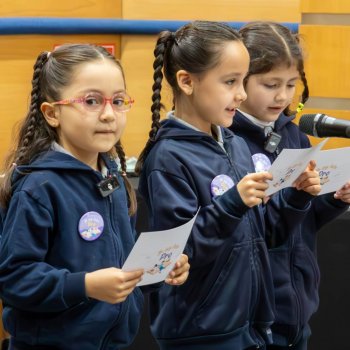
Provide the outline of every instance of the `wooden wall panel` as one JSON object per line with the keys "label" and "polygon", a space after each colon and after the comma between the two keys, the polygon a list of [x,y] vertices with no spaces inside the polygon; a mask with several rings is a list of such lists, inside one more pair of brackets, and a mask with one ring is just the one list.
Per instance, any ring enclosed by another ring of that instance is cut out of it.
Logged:
{"label": "wooden wall panel", "polygon": [[[350,28],[349,24],[350,4],[348,0],[321,1],[315,0],[301,0],[301,10],[302,20],[299,30],[305,41],[306,45],[306,62],[305,67],[310,89],[310,110],[315,113],[320,112],[342,119],[350,119],[349,107],[350,99],[350,82],[349,78],[350,74],[350,48],[349,44],[350,40]],[[326,147],[331,148],[349,146],[349,140],[338,138],[332,138]],[[317,139],[312,138],[312,142],[317,142]]]}
{"label": "wooden wall panel", "polygon": [[305,25],[300,25],[300,32],[304,38],[306,45],[306,63],[305,68],[312,96],[325,97],[350,98],[350,44],[350,26]]}
{"label": "wooden wall panel", "polygon": [[65,43],[84,43],[107,44],[114,44],[116,49],[116,57],[120,57],[120,35],[67,35],[63,36],[59,35],[52,36],[38,35],[17,35],[13,36],[0,36],[0,48],[12,48],[9,50],[2,49],[0,53],[0,74],[1,78],[0,83],[0,116],[1,120],[0,137],[0,157],[1,161],[9,147],[12,136],[12,130],[17,121],[24,117],[30,101],[31,83],[33,68],[36,58],[41,51],[51,51],[55,45]]}
{"label": "wooden wall panel", "polygon": [[[153,53],[154,47],[156,40],[156,36],[136,36],[123,36],[122,39],[121,61],[125,71],[128,93],[135,99],[135,103],[128,115],[127,124],[122,141],[128,155],[137,157],[148,139],[148,134],[151,124],[151,114],[153,75],[153,62],[154,58]],[[172,99],[170,90],[164,80],[162,91],[162,103],[166,105],[168,111],[171,107],[171,101]],[[163,116],[166,114],[164,110]]]}
{"label": "wooden wall panel", "polygon": [[248,21],[256,19],[265,20],[274,20],[283,22],[300,22],[299,0],[282,0],[284,1],[268,0],[264,1],[258,0],[218,0],[214,1],[210,0],[165,0],[123,0],[123,18],[136,19],[155,19],[190,20],[199,19],[214,20],[237,21]]}
{"label": "wooden wall panel", "polygon": [[336,13],[343,14],[350,13],[350,1],[348,0],[334,0],[330,1],[310,0],[302,0],[301,3],[301,12],[304,13],[326,13],[331,14]]}
{"label": "wooden wall panel", "polygon": [[122,48],[121,61],[124,68],[126,79],[128,93],[135,99],[135,103],[127,115],[127,123],[122,140],[126,153],[130,156],[138,156],[143,146],[146,142],[148,138],[148,130],[150,129],[151,113],[151,98],[153,54],[154,44],[156,40],[156,36],[124,36],[122,38]]}
{"label": "wooden wall panel", "polygon": [[29,1],[27,0],[1,0],[0,5],[0,17],[66,17],[89,18],[121,18],[121,0],[64,0],[56,1],[34,0]]}

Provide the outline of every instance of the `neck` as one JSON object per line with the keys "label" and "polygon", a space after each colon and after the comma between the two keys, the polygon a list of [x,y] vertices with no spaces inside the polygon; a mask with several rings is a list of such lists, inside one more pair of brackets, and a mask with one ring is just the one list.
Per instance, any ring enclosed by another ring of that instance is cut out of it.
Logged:
{"label": "neck", "polygon": [[175,105],[174,115],[178,118],[183,120],[189,124],[190,124],[199,130],[210,135],[212,135],[211,130],[211,123],[203,119],[192,110],[194,109],[189,106],[188,105],[189,108],[184,107],[180,105]]}
{"label": "neck", "polygon": [[68,154],[77,159],[83,163],[89,166],[93,169],[99,171],[100,171],[99,159],[99,155],[98,153],[94,154],[88,153],[85,154],[75,149],[71,149],[68,147],[64,145],[60,144],[58,144],[58,148],[56,147],[58,151],[67,153]]}

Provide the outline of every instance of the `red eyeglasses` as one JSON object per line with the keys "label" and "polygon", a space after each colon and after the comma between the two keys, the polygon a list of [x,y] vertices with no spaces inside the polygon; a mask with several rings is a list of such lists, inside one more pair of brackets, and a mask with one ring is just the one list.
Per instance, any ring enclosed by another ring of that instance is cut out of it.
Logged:
{"label": "red eyeglasses", "polygon": [[100,112],[104,109],[107,102],[109,102],[113,108],[114,112],[125,112],[130,110],[132,105],[134,101],[130,96],[124,93],[118,93],[114,95],[110,98],[107,98],[102,95],[98,93],[89,93],[83,97],[71,99],[67,99],[54,102],[50,103],[53,105],[66,105],[76,103],[82,104],[84,108],[88,111],[93,112]]}

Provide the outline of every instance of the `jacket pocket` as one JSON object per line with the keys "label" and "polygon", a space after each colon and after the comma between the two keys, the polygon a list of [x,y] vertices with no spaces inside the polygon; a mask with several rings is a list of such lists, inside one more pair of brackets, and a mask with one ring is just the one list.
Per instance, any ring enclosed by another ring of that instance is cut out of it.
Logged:
{"label": "jacket pocket", "polygon": [[201,329],[208,329],[212,332],[228,332],[235,328],[242,327],[249,319],[249,311],[251,308],[251,297],[252,279],[250,258],[248,245],[244,246],[234,247],[225,263],[215,269],[219,272],[217,276],[209,286],[204,289],[206,296],[198,306],[195,319],[197,326]]}
{"label": "jacket pocket", "polygon": [[296,325],[298,322],[299,305],[295,289],[294,289],[292,281],[292,275],[291,254],[288,246],[282,246],[278,248],[269,250],[270,263],[273,279],[276,312],[275,319],[275,323],[284,324]]}
{"label": "jacket pocket", "polygon": [[316,258],[316,256],[305,246],[296,246],[293,250],[293,281],[298,293],[301,305],[301,313],[300,317],[302,325],[308,322],[312,314],[318,309],[319,299],[318,291],[320,279],[320,273]]}

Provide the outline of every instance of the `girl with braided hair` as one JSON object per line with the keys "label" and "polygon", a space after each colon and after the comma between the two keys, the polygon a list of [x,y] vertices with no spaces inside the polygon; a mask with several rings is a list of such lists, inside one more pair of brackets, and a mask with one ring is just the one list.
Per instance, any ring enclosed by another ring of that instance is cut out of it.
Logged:
{"label": "girl with braided hair", "polygon": [[[308,138],[293,121],[295,112],[290,110],[297,82],[301,80],[303,87],[299,111],[310,95],[304,69],[304,58],[298,35],[282,25],[275,22],[250,22],[239,30],[249,52],[251,60],[248,74],[245,79],[247,98],[241,105],[230,128],[235,134],[244,138],[248,145],[252,156],[255,161],[257,170],[271,165],[284,148],[293,149],[307,148],[311,146]],[[317,310],[319,302],[318,290],[320,275],[316,255],[316,233],[325,224],[344,212],[348,208],[350,201],[350,182],[335,194],[326,194],[314,198],[308,214],[301,225],[297,223],[289,227],[288,239],[281,240],[273,235],[268,235],[269,254],[275,289],[276,319],[272,329],[274,344],[269,349],[285,349],[306,350],[310,329],[308,323],[313,313]]]}
{"label": "girl with braided hair", "polygon": [[[299,222],[305,215],[312,196],[305,192],[315,193],[320,190],[319,179],[316,172],[309,167],[296,181],[296,185],[301,191],[292,188],[282,191],[268,202],[263,212],[261,205],[271,176],[268,172],[255,173],[248,148],[243,139],[233,134],[226,128],[230,126],[236,110],[246,98],[243,82],[249,67],[249,56],[239,34],[226,24],[206,21],[195,21],[180,28],[174,33],[167,31],[160,33],[155,49],[152,119],[150,137],[138,161],[137,170],[141,171],[139,190],[148,205],[150,229],[155,230],[167,229],[185,223],[200,209],[185,250],[191,265],[191,272],[185,284],[176,287],[164,285],[160,290],[150,295],[151,329],[161,349],[167,350],[200,349],[238,350],[262,348],[271,341],[270,326],[274,319],[274,302],[272,281],[264,234],[265,220],[273,220],[276,230],[281,221]],[[165,120],[160,122],[161,96],[163,73],[173,91],[174,107]]]}
{"label": "girl with braided hair", "polygon": [[[121,268],[134,243],[133,215],[136,208],[135,194],[126,177],[125,155],[120,140],[126,121],[126,115],[133,102],[126,92],[124,75],[120,63],[102,47],[80,44],[59,46],[53,53],[44,52],[39,55],[34,67],[30,109],[20,129],[17,145],[9,156],[0,194],[1,204],[0,294],[4,304],[3,318],[5,328],[11,334],[10,349],[46,349],[77,350],[118,349],[129,344],[137,331],[143,303],[142,293],[136,285],[142,277],[143,270],[124,272]],[[182,255],[166,282],[175,285],[183,283],[187,277],[189,268],[187,257]]]}

